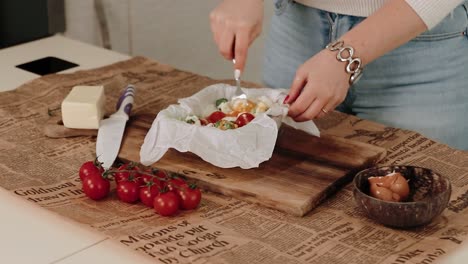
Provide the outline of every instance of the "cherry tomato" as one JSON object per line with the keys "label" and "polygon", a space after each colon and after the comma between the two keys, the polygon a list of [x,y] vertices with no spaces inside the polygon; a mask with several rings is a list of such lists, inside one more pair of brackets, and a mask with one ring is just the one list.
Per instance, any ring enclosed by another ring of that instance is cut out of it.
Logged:
{"label": "cherry tomato", "polygon": [[[153,182],[155,180],[155,176],[150,175],[146,174],[142,174],[141,178],[143,183],[143,185],[145,185],[149,183],[149,182]],[[148,173],[150,172],[145,172]]]}
{"label": "cherry tomato", "polygon": [[117,195],[121,201],[129,203],[134,203],[138,201],[139,197],[139,189],[141,185],[137,181],[127,180],[122,180],[124,181],[120,181],[117,185]]}
{"label": "cherry tomato", "polygon": [[82,183],[82,188],[85,194],[90,198],[94,200],[99,200],[104,198],[109,194],[110,188],[110,182],[102,177],[101,173],[94,173],[88,175],[84,177],[84,179]]}
{"label": "cherry tomato", "polygon": [[181,205],[180,203],[181,208],[187,210],[191,210],[197,208],[201,200],[201,190],[194,186],[185,186],[187,187],[183,187],[177,191],[178,197],[179,195],[180,199]]}
{"label": "cherry tomato", "polygon": [[162,170],[158,170],[157,174],[156,174],[160,180],[166,180],[168,179],[168,175],[163,171]]}
{"label": "cherry tomato", "polygon": [[249,113],[241,113],[237,118],[235,122],[238,126],[239,127],[241,127],[246,125],[252,121],[255,117],[253,114]]}
{"label": "cherry tomato", "polygon": [[188,187],[188,186],[185,180],[179,177],[174,177],[166,182],[167,189],[170,191],[176,191],[184,187]]}
{"label": "cherry tomato", "polygon": [[140,199],[143,203],[149,207],[153,207],[154,205],[154,199],[159,193],[159,186],[155,184],[147,184],[149,185],[140,188],[139,195]]}
{"label": "cherry tomato", "polygon": [[177,212],[180,203],[179,198],[176,193],[170,191],[163,193],[159,193],[154,200],[153,206],[156,212],[161,215],[164,216],[169,216],[173,215]]}
{"label": "cherry tomato", "polygon": [[105,171],[104,170],[97,161],[97,160],[93,161],[88,161],[82,164],[79,171],[79,176],[81,180],[82,181],[83,181],[85,177],[91,174],[103,174],[101,173]]}
{"label": "cherry tomato", "polygon": [[200,121],[201,125],[204,126],[208,125],[209,123],[210,122],[206,119],[205,118],[201,118]]}
{"label": "cherry tomato", "polygon": [[211,115],[206,118],[210,123],[215,123],[220,120],[226,116],[223,112],[219,111],[216,111],[211,114]]}
{"label": "cherry tomato", "polygon": [[[153,168],[149,168],[151,169],[146,170],[144,174],[143,173],[141,178],[143,182],[143,186],[140,188],[146,188],[149,186],[155,186],[154,188],[159,191],[163,189],[165,185],[165,181],[163,180],[167,178],[167,175],[162,171]],[[152,201],[150,206],[149,204],[148,206],[152,207]],[[140,189],[140,193],[141,195],[141,191]]]}
{"label": "cherry tomato", "polygon": [[144,173],[141,173],[141,179],[143,183],[143,185],[147,185],[150,182],[154,182],[157,178],[155,174],[156,171],[152,168],[151,168],[144,170]]}
{"label": "cherry tomato", "polygon": [[144,184],[146,184],[151,181],[155,182],[162,181],[168,178],[165,172],[161,170],[153,169],[155,168],[151,168],[147,170],[146,170],[144,175],[143,173],[141,177]]}
{"label": "cherry tomato", "polygon": [[131,163],[121,165],[118,169],[118,171],[123,171],[121,172],[116,172],[114,175],[115,180],[117,184],[121,181],[127,180],[138,181],[139,186],[143,185],[142,175],[138,172],[138,167]]}

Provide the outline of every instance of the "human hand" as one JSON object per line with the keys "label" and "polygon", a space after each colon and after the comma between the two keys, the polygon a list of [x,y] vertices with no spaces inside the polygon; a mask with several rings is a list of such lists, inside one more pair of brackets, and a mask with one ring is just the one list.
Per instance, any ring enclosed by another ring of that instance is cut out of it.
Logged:
{"label": "human hand", "polygon": [[216,43],[220,52],[226,59],[231,60],[235,57],[235,69],[239,69],[242,73],[244,69],[247,56],[248,48],[252,42],[256,39],[261,32],[263,20],[263,0],[225,0],[215,8],[210,14],[211,29]]}
{"label": "human hand", "polygon": [[299,67],[297,71],[288,95],[283,103],[290,104],[289,115],[296,121],[301,122],[324,116],[324,114],[333,110],[345,99],[349,86],[349,76],[345,71],[345,64],[340,62],[336,59],[336,55],[332,52],[327,50],[322,50]]}

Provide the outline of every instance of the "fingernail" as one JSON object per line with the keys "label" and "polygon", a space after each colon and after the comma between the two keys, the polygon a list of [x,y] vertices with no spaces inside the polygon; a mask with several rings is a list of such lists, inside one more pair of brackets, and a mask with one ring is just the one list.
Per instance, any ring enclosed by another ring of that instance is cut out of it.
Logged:
{"label": "fingernail", "polygon": [[284,100],[283,103],[284,104],[286,104],[289,98],[289,95],[287,95]]}
{"label": "fingernail", "polygon": [[241,73],[242,72],[238,69],[235,69],[234,74],[235,79],[240,79]]}

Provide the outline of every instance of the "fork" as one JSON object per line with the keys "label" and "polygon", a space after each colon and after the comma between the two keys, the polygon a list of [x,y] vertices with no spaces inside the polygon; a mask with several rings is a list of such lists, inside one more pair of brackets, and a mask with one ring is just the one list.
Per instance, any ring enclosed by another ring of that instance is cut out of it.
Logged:
{"label": "fork", "polygon": [[[242,90],[240,86],[241,85],[241,81],[240,78],[241,72],[239,69],[235,69],[234,74],[234,78],[236,82],[236,87],[235,95],[232,99],[242,98],[246,98],[247,97],[245,93]],[[235,59],[234,59],[231,61],[235,64],[236,63]]]}

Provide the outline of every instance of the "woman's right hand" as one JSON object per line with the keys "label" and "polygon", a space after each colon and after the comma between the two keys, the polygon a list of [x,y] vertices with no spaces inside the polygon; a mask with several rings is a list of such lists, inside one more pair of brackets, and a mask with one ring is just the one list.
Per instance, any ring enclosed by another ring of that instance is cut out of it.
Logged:
{"label": "woman's right hand", "polygon": [[244,70],[248,49],[251,43],[258,37],[262,30],[263,14],[263,0],[225,0],[215,8],[210,14],[211,27],[214,39],[220,52],[226,59],[231,60],[235,58],[235,69]]}

